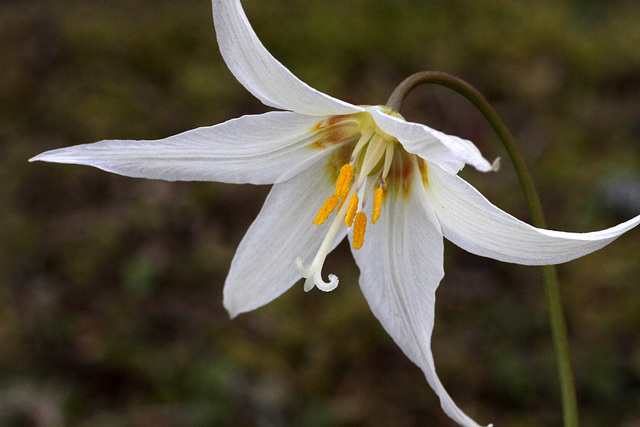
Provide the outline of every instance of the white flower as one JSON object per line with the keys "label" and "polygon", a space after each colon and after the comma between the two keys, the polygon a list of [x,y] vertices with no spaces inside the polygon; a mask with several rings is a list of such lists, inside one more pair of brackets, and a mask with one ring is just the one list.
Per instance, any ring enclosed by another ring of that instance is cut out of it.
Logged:
{"label": "white flower", "polygon": [[84,164],[127,176],[173,180],[195,180],[274,185],[262,209],[242,241],[233,260],[224,288],[224,304],[231,316],[260,307],[282,294],[303,276],[306,291],[316,286],[325,291],[335,288],[339,280],[331,274],[326,282],[321,276],[324,258],[347,235],[352,244],[354,257],[361,271],[360,285],[373,312],[406,355],[421,368],[448,416],[463,426],[478,426],[456,406],[436,375],[430,343],[434,320],[435,292],[443,276],[443,236],[472,253],[508,262],[532,265],[563,263],[601,248],[640,223],[640,216],[607,230],[589,233],[567,233],[534,228],[497,208],[456,174],[466,163],[483,172],[493,169],[471,142],[442,133],[420,124],[407,122],[397,113],[381,106],[357,106],[332,98],[304,84],[268,53],[251,28],[238,0],[213,0],[213,16],[221,52],[232,73],[253,94],[266,105],[285,110],[238,118],[215,126],[199,128],[157,141],[108,140],[45,152],[30,160]]}

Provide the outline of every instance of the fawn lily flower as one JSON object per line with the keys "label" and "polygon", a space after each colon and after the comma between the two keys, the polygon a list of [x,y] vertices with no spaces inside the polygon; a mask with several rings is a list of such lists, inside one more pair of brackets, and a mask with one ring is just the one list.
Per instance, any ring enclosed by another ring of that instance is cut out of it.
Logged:
{"label": "fawn lily flower", "polygon": [[261,211],[243,239],[232,262],[224,290],[224,305],[232,316],[260,307],[286,291],[303,276],[305,291],[315,286],[326,292],[336,287],[339,279],[331,274],[325,282],[321,270],[327,254],[347,235],[353,247],[353,255],[361,271],[360,286],[375,316],[409,358],[423,370],[427,380],[439,397],[444,411],[460,425],[477,426],[451,399],[436,374],[430,343],[434,320],[435,292],[443,276],[443,236],[470,252],[503,261],[531,265],[563,263],[601,248],[640,223],[640,216],[606,230],[588,233],[566,233],[535,228],[498,209],[456,174],[466,163],[483,172],[495,169],[471,142],[405,120],[396,112],[384,106],[357,106],[332,98],[301,82],[266,50],[253,31],[238,0],[213,0],[213,16],[221,53],[232,73],[249,91],[267,105],[283,110],[238,118],[213,126],[196,129],[156,141],[109,140],[45,152],[30,160],[89,165],[126,176],[172,180],[196,180],[235,183],[274,184]]}

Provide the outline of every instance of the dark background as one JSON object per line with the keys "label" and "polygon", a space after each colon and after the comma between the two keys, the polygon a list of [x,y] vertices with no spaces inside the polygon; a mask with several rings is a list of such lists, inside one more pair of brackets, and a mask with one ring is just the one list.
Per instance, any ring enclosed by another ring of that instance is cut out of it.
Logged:
{"label": "dark background", "polygon": [[[46,150],[108,138],[154,139],[246,114],[268,111],[233,78],[219,55],[207,0],[17,1],[0,2],[0,424],[10,426],[338,426],[452,426],[421,373],[392,342],[370,312],[357,285],[358,270],[344,244],[329,257],[327,269],[342,278],[337,291],[304,293],[300,284],[270,305],[230,321],[222,306],[222,287],[234,250],[262,204],[269,187],[135,180],[80,166],[27,163],[27,159]],[[244,0],[249,19],[268,49],[298,76],[317,89],[356,104],[382,104],[402,78],[423,69],[447,71],[473,83],[496,106],[517,137],[538,186],[551,228],[572,231],[604,229],[640,213],[640,5],[637,1],[333,0]],[[440,377],[456,402],[477,421],[501,426],[560,425],[560,400],[539,270],[476,257],[447,243],[444,280],[439,288],[433,348]],[[640,426],[640,230],[632,231],[602,251],[559,267],[571,340],[583,426]],[[502,171],[483,175],[469,168],[462,175],[502,208],[525,220],[529,218],[509,160],[483,118],[461,97],[443,88],[421,87],[410,95],[402,112],[405,117],[474,141],[488,159],[503,157]]]}

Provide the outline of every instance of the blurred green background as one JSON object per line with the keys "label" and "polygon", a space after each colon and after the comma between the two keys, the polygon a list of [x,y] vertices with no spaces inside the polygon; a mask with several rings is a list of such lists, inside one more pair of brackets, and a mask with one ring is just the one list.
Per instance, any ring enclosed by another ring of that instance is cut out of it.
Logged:
{"label": "blurred green background", "polygon": [[[173,183],[125,178],[86,167],[26,162],[28,158],[46,150],[108,138],[154,139],[250,113],[268,111],[233,78],[218,53],[209,4],[206,0],[1,1],[0,11],[0,426],[341,426],[450,426],[420,370],[409,362],[373,318],[357,286],[358,270],[344,244],[329,257],[327,269],[342,278],[337,291],[304,293],[300,284],[266,307],[230,321],[222,306],[222,287],[234,250],[260,207],[269,188],[211,183]],[[425,69],[450,72],[471,82],[493,102],[517,137],[536,180],[552,229],[584,232],[608,227],[640,213],[640,3],[636,1],[384,0],[244,0],[249,19],[270,51],[304,81],[323,91],[356,104],[382,104],[402,78]],[[479,258],[446,243],[446,276],[439,289],[433,347],[440,377],[456,402],[479,422],[499,426],[561,425],[561,409],[539,270]],[[640,230],[635,230],[602,251],[559,267],[584,426],[640,426]],[[421,87],[410,95],[402,112],[405,117],[475,141],[487,158],[503,157],[503,170],[490,175],[464,170],[463,175],[503,209],[527,220],[525,205],[507,157],[483,119],[465,100],[443,88]]]}

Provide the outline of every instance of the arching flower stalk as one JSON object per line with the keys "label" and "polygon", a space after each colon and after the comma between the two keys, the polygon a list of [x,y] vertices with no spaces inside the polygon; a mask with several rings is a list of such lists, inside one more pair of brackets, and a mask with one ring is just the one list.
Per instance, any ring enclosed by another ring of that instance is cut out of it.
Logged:
{"label": "arching flower stalk", "polygon": [[223,303],[232,317],[262,306],[282,294],[303,276],[305,291],[315,287],[328,292],[338,286],[338,278],[330,273],[324,281],[322,268],[326,256],[346,235],[350,241],[354,258],[361,271],[360,286],[375,316],[408,357],[423,370],[427,380],[439,397],[444,411],[462,426],[478,425],[454,404],[436,374],[430,343],[434,320],[435,292],[443,276],[443,236],[469,252],[503,261],[529,265],[555,264],[569,261],[603,247],[640,222],[640,216],[601,232],[569,233],[534,228],[497,208],[457,174],[467,163],[483,173],[495,169],[470,142],[406,120],[386,106],[356,106],[325,95],[300,81],[265,49],[251,27],[238,0],[212,0],[213,16],[221,53],[234,76],[264,104],[283,110],[238,118],[213,126],[196,129],[156,141],[108,140],[44,152],[30,160],[83,164],[126,176],[170,180],[193,180],[235,183],[274,184],[259,215],[248,230],[233,259],[225,285]]}

